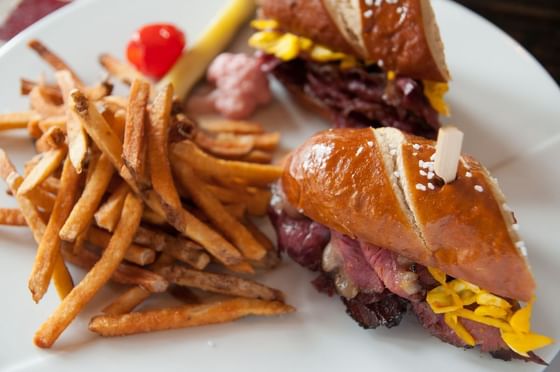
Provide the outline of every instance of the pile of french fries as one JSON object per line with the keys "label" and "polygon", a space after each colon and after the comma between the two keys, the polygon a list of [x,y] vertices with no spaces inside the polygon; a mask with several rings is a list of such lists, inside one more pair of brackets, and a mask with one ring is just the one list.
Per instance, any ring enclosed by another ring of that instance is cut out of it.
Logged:
{"label": "pile of french fries", "polygon": [[[0,130],[27,129],[39,153],[27,162],[22,176],[0,148],[0,175],[18,204],[18,209],[0,208],[0,225],[29,226],[38,246],[28,285],[33,301],[40,302],[52,281],[61,299],[57,308],[35,333],[34,342],[40,347],[49,348],[102,287],[109,281],[129,285],[127,289],[90,321],[89,330],[104,336],[115,336],[226,322],[250,315],[276,315],[293,312],[294,308],[284,303],[283,292],[234,274],[254,274],[255,270],[271,268],[277,264],[278,256],[272,243],[251,221],[249,216],[264,216],[270,197],[267,186],[281,175],[281,168],[269,164],[279,140],[279,133],[266,133],[259,124],[244,122],[207,122],[200,127],[184,114],[169,84],[157,89],[132,68],[108,55],[102,55],[100,61],[111,77],[130,85],[129,97],[111,96],[113,86],[107,79],[93,86],[87,86],[66,63],[36,39],[28,45],[55,70],[55,83],[21,79],[21,93],[29,97],[31,111],[0,115]],[[135,311],[149,296],[168,291],[185,302],[183,306]],[[85,277],[75,285],[67,267],[67,262],[87,270]]]}

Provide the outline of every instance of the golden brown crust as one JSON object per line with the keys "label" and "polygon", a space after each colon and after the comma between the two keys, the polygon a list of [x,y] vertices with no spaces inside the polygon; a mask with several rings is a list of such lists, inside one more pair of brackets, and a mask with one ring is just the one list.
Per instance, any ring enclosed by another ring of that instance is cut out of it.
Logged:
{"label": "golden brown crust", "polygon": [[[457,181],[430,191],[427,177],[420,174],[419,160],[429,161],[434,150],[433,142],[410,136],[402,148],[403,177],[407,179],[405,193],[421,235],[420,237],[399,205],[385,170],[383,161],[371,128],[331,130],[319,133],[294,152],[287,165],[282,180],[284,191],[290,203],[312,219],[342,233],[391,250],[424,265],[438,268],[455,277],[467,280],[499,295],[526,301],[533,295],[535,284],[524,257],[520,254],[510,236],[499,205],[491,191],[483,168],[473,158],[463,157],[473,177],[467,177],[465,164],[460,165]],[[426,185],[426,191],[418,190],[416,184]]]}
{"label": "golden brown crust", "polygon": [[326,11],[321,0],[261,0],[258,2],[261,7],[262,14],[265,18],[269,18],[277,20],[283,29],[289,32],[312,39],[315,42],[329,47],[334,50],[350,54],[354,54],[355,52],[348,42],[342,36]]}
{"label": "golden brown crust", "polygon": [[[424,14],[421,0],[401,0],[391,3],[385,1],[378,5],[367,6],[364,0],[360,1],[362,17],[363,37],[369,59],[374,62],[381,61],[385,70],[392,70],[401,75],[419,79],[445,82],[450,78],[446,67],[441,43],[438,30],[428,1],[425,12],[431,14]],[[430,47],[428,38],[433,38],[434,51]],[[438,60],[441,61],[442,66],[438,65]]]}
{"label": "golden brown crust", "polygon": [[403,146],[403,164],[409,188],[405,192],[411,196],[411,205],[427,245],[431,250],[433,264],[450,275],[476,284],[498,295],[528,301],[534,293],[535,284],[526,262],[510,237],[507,225],[502,215],[501,208],[492,192],[484,168],[473,158],[464,156],[459,166],[456,181],[434,189],[418,190],[415,185],[427,185],[430,181],[420,173],[419,160],[428,161],[436,149],[431,145],[423,145],[418,149],[413,149],[413,143],[420,143],[413,140]]}
{"label": "golden brown crust", "polygon": [[420,252],[427,252],[405,213],[400,207],[387,174],[377,140],[370,128],[361,130],[327,130],[313,137],[293,153],[282,179],[283,189],[290,203],[296,208],[312,219],[349,236],[356,237],[379,246],[392,248],[410,255]]}
{"label": "golden brown crust", "polygon": [[[284,30],[309,38],[334,50],[354,55],[369,62],[378,63],[386,71],[392,70],[401,75],[417,79],[445,82],[450,79],[445,62],[442,43],[429,0],[401,0],[394,2],[381,1],[379,5],[367,5],[365,0],[359,0],[359,6],[346,5],[343,10],[338,2],[330,1],[324,6],[324,0],[260,0],[260,6],[264,17],[276,19]],[[341,13],[347,12],[352,16],[350,20],[334,22],[333,19],[344,18]],[[353,22],[358,18],[362,22]],[[352,41],[350,35],[356,35]]]}

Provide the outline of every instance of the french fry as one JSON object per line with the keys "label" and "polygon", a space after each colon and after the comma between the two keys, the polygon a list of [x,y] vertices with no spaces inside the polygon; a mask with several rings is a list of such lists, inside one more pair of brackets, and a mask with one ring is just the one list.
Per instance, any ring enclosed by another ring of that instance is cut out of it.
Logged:
{"label": "french fry", "polygon": [[254,139],[254,148],[257,150],[270,151],[274,151],[277,147],[279,143],[280,139],[280,132],[270,132],[256,135],[244,135],[239,137],[243,138],[248,137]]}
{"label": "french fry", "polygon": [[31,138],[36,139],[38,139],[43,133],[43,132],[39,125],[40,121],[41,120],[34,119],[29,121],[27,126],[27,130]]}
{"label": "french fry", "polygon": [[90,224],[105,192],[114,172],[113,166],[109,158],[105,154],[101,154],[93,169],[82,194],[76,203],[61,229],[59,235],[61,239],[70,242],[74,242],[78,236],[86,231]]}
{"label": "french fry", "polygon": [[[184,113],[183,103],[173,96],[173,85],[163,79],[152,93],[153,85],[133,68],[108,55],[102,55],[100,61],[110,74],[132,85],[127,96],[111,96],[114,87],[108,80],[86,87],[64,61],[35,39],[28,44],[56,70],[57,85],[46,83],[43,76],[37,81],[21,79],[20,90],[30,101],[31,111],[0,115],[0,131],[26,127],[39,154],[25,164],[22,178],[0,148],[0,176],[8,183],[10,195],[15,196],[19,209],[0,208],[0,224],[28,226],[39,246],[28,285],[36,302],[44,296],[51,278],[62,301],[50,317],[37,330],[33,343],[42,348],[50,348],[108,280],[132,286],[104,308],[105,315],[91,320],[91,329],[103,335],[115,335],[227,322],[249,315],[273,315],[295,311],[283,302],[282,292],[253,281],[222,273],[204,272],[211,262],[235,273],[254,274],[256,268],[270,268],[277,263],[278,257],[270,240],[246,218],[246,213],[264,215],[271,195],[265,188],[282,174],[280,167],[259,164],[272,162],[272,152],[279,144],[279,134],[266,132],[259,123],[232,121],[203,123],[202,129]],[[191,306],[128,314],[154,293],[168,291]],[[222,16],[233,27],[255,8],[241,0],[234,0]],[[64,260],[89,271],[75,288]],[[202,305],[195,293],[208,297],[235,296],[230,300]],[[187,59],[199,62],[218,49],[213,47],[211,53],[191,54]],[[217,38],[220,30],[216,21],[205,38]],[[137,318],[145,324],[127,324],[127,315]],[[180,86],[180,91],[189,90],[194,79]],[[195,76],[201,74],[198,64]]]}
{"label": "french fry", "polygon": [[237,249],[218,234],[191,214],[182,208],[181,202],[172,177],[168,154],[168,132],[173,93],[172,85],[166,85],[156,95],[150,111],[150,119],[148,123],[148,161],[153,189],[160,199],[169,223],[186,236],[198,242],[220,261],[227,265],[233,265],[241,262],[242,258]]}
{"label": "french fry", "polygon": [[69,156],[77,172],[81,173],[84,167],[87,158],[88,144],[88,138],[81,122],[70,108],[71,101],[70,97],[70,93],[79,86],[75,77],[70,70],[61,70],[56,73],[57,82],[60,88],[66,109],[66,129],[68,136]]}
{"label": "french fry", "polygon": [[110,304],[103,309],[102,312],[108,315],[116,315],[125,314],[130,312],[149,297],[152,293],[142,287],[138,286],[134,286],[124,292],[116,299]]}
{"label": "french fry", "polygon": [[74,289],[63,300],[52,315],[40,327],[36,333],[34,339],[35,344],[42,348],[50,348],[61,334],[93,297],[110,278],[123,259],[141,219],[143,207],[141,200],[132,194],[128,194],[124,205],[121,219],[110,241],[101,258]]}
{"label": "french fry", "polygon": [[261,267],[266,269],[270,269],[276,267],[280,263],[280,259],[279,252],[275,248],[274,244],[249,218],[245,217],[241,221],[251,233],[260,243],[268,251],[264,259],[260,261],[255,263],[256,266]]}
{"label": "french fry", "polygon": [[19,195],[27,195],[39,185],[55,171],[60,165],[66,155],[66,148],[59,148],[43,153],[39,161],[24,180],[18,190]]}
{"label": "french fry", "polygon": [[180,142],[187,139],[191,139],[195,137],[198,130],[197,123],[182,113],[179,113],[172,116],[172,123],[170,127],[169,134],[169,143]]}
{"label": "french fry", "polygon": [[[151,271],[126,263],[121,263],[111,276],[111,280],[116,283],[128,285],[139,285],[151,292],[158,293],[163,292],[167,289],[168,283],[162,276]],[[84,249],[75,255],[70,249],[62,248],[62,254],[65,260],[77,266],[89,271],[96,263],[101,256],[87,249]]]}
{"label": "french fry", "polygon": [[[151,295],[150,291],[141,286],[134,286],[125,292],[109,305],[103,309],[104,314],[115,315],[127,313],[131,311],[145,300]],[[149,268],[155,272],[159,272],[163,268],[173,263],[174,259],[166,254],[162,254],[154,264]]]}
{"label": "french fry", "polygon": [[[134,193],[138,195],[140,194],[138,187],[127,168],[124,165],[122,158],[122,145],[118,136],[97,109],[87,98],[83,93],[78,90],[73,90],[70,95],[69,110],[75,114],[80,123],[95,143],[110,160],[121,176],[128,184]],[[153,202],[148,204],[152,209],[156,208]]]}
{"label": "french fry", "polygon": [[274,300],[283,301],[283,294],[277,290],[250,280],[244,279],[229,275],[198,271],[175,265],[162,269],[160,273],[171,283],[192,288],[197,288],[205,291],[222,294],[230,296],[268,300]]}
{"label": "french fry", "polygon": [[255,143],[253,138],[249,136],[242,137],[227,133],[223,135],[213,136],[209,135],[203,131],[199,131],[194,138],[194,142],[203,149],[210,153],[219,157],[232,158],[238,158],[249,154],[254,147]]}
{"label": "french fry", "polygon": [[77,192],[80,178],[73,167],[68,157],[64,164],[61,180],[61,185],[57,195],[51,216],[40,240],[35,259],[28,282],[29,289],[35,302],[39,302],[46,292],[53,273],[57,258],[60,257],[60,239],[58,234],[61,227],[72,209]]}
{"label": "french fry", "polygon": [[269,152],[261,150],[252,150],[251,152],[237,159],[236,160],[254,163],[266,164],[270,164],[271,163],[273,159],[273,155]]}
{"label": "french fry", "polygon": [[90,330],[103,336],[119,336],[158,331],[230,322],[250,315],[267,316],[281,315],[296,311],[293,307],[278,301],[269,301],[237,298],[203,305],[185,305],[177,307],[118,315],[105,315],[93,317],[89,325]]}
{"label": "french fry", "polygon": [[214,121],[202,121],[202,119],[199,123],[200,127],[204,130],[211,133],[222,133],[245,134],[259,134],[264,132],[264,127],[260,124],[255,122],[243,121],[226,120]]}
{"label": "french fry", "polygon": [[95,221],[98,226],[103,228],[112,233],[118,222],[126,195],[130,190],[129,185],[122,181],[115,190],[103,204],[99,208],[95,213],[94,216]]}
{"label": "french fry", "polygon": [[142,219],[146,222],[153,225],[159,226],[163,226],[167,224],[167,219],[162,215],[149,208],[145,208]]}
{"label": "french fry", "polygon": [[74,283],[66,264],[61,255],[59,254],[56,260],[54,269],[52,274],[52,278],[58,297],[62,300],[69,294],[74,287]]}
{"label": "french fry", "polygon": [[138,79],[145,80],[144,76],[131,66],[125,63],[120,61],[114,57],[108,54],[102,54],[99,58],[99,62],[105,69],[110,75],[125,83],[130,85],[134,80]]}
{"label": "french fry", "polygon": [[35,143],[36,150],[40,153],[49,151],[59,149],[65,145],[66,136],[64,131],[58,127],[52,126],[47,129]]}
{"label": "french fry", "polygon": [[230,188],[214,185],[206,184],[205,187],[219,200],[224,203],[242,203],[246,205],[248,213],[255,216],[265,216],[270,201],[271,195],[269,190],[258,188]]}
{"label": "french fry", "polygon": [[24,163],[24,170],[23,174],[24,178],[28,176],[30,173],[37,165],[44,156],[44,154],[36,154]]}
{"label": "french fry", "polygon": [[[137,184],[128,170],[122,159],[122,145],[118,136],[93,104],[89,101],[85,95],[78,90],[74,90],[71,94],[70,110],[76,114],[82,125],[86,130],[97,146],[110,158],[113,165],[118,171],[120,176],[127,182],[129,186],[136,195],[140,195],[140,191]],[[160,217],[164,215],[162,208],[155,194],[149,190],[142,195],[147,206]]]}
{"label": "french fry", "polygon": [[212,194],[205,189],[204,185],[198,178],[190,167],[182,164],[174,169],[176,173],[180,175],[178,178],[179,182],[184,188],[188,190],[195,203],[205,212],[212,222],[226,237],[230,239],[246,258],[257,261],[261,259],[265,256],[266,252],[265,248],[261,245],[240,222],[235,219]]}
{"label": "french fry", "polygon": [[256,134],[249,134],[239,135],[227,132],[217,133],[211,135],[204,131],[199,131],[193,140],[203,149],[219,157],[230,159],[241,159],[248,161],[267,163],[271,161],[272,157],[268,152],[273,151],[277,148],[280,138],[280,132],[275,132]]}
{"label": "french fry", "polygon": [[126,97],[116,96],[107,96],[102,98],[103,105],[109,110],[115,112],[122,109],[122,110],[126,110],[128,105],[128,101]]}
{"label": "french fry", "polygon": [[269,189],[265,189],[256,187],[249,187],[245,189],[249,195],[247,200],[248,214],[255,216],[265,216],[269,205],[270,201],[272,195]]}
{"label": "french fry", "polygon": [[27,225],[24,217],[22,213],[19,209],[15,208],[0,208],[0,225],[17,226],[25,226]]}
{"label": "french fry", "polygon": [[53,176],[51,176],[47,178],[41,183],[40,187],[47,192],[55,194],[57,194],[59,189],[60,189],[60,179],[57,178]]}
{"label": "french fry", "polygon": [[210,263],[210,258],[202,249],[202,247],[197,246],[194,242],[179,238],[174,238],[170,237],[166,240],[166,244],[163,251],[174,258],[178,260],[186,263],[199,270],[203,270]]}
{"label": "french fry", "polygon": [[61,104],[63,103],[62,95],[60,89],[56,84],[52,84],[42,83],[40,84],[37,82],[22,78],[20,81],[20,95],[28,95],[35,86],[42,85],[43,93],[48,97],[51,102],[55,102]]}
{"label": "french fry", "polygon": [[126,119],[126,110],[122,109],[114,111],[109,110],[105,110],[102,115],[113,130],[119,139],[122,144],[124,139],[124,135]]}
{"label": "french fry", "polygon": [[18,112],[16,113],[0,114],[0,131],[15,129],[23,129],[27,128],[28,123],[33,120],[38,120],[39,118],[37,114],[33,112]]}
{"label": "french fry", "polygon": [[202,222],[184,209],[180,210],[181,215],[179,220],[184,221],[184,226],[182,232],[186,237],[190,238],[203,246],[209,253],[226,266],[231,266],[244,263],[242,256],[236,248],[210,227]]}
{"label": "french fry", "polygon": [[141,245],[148,246],[152,248],[156,251],[162,251],[166,244],[166,240],[169,236],[169,235],[141,226],[137,230],[134,238],[134,242]]}
{"label": "french fry", "polygon": [[[7,156],[4,150],[0,149],[0,176],[8,185],[12,193],[16,195],[16,200],[27,224],[31,230],[35,241],[39,244],[45,231],[46,227],[44,222],[41,216],[31,201],[24,196],[18,195],[17,191],[24,179],[18,174],[13,165]],[[65,297],[73,286],[72,279],[60,255],[57,259],[52,277],[58,294],[61,299]]]}
{"label": "french fry", "polygon": [[128,168],[133,177],[139,185],[144,185],[144,187],[149,187],[150,183],[147,177],[145,167],[147,146],[145,132],[146,110],[150,93],[150,85],[144,81],[138,79],[133,81],[130,92],[124,134],[123,152],[122,156],[125,164]]}
{"label": "french fry", "polygon": [[245,204],[241,203],[236,203],[234,204],[228,204],[224,205],[224,207],[228,212],[229,214],[235,218],[240,221],[243,220],[247,212],[247,207]]}
{"label": "french fry", "polygon": [[103,81],[91,87],[85,87],[85,93],[88,98],[93,101],[98,101],[112,93],[114,87],[112,83],[107,80],[103,80]]}
{"label": "french fry", "polygon": [[51,101],[47,94],[44,90],[41,85],[38,85],[33,88],[29,94],[30,107],[42,117],[58,116],[64,114],[64,106],[55,103]]}
{"label": "french fry", "polygon": [[46,132],[48,130],[53,127],[55,127],[66,133],[66,125],[67,117],[66,115],[62,115],[60,116],[56,116],[40,119],[42,120],[36,121],[38,127],[42,133]]}
{"label": "french fry", "polygon": [[159,256],[157,260],[151,266],[150,264],[150,269],[154,272],[159,274],[162,269],[171,265],[175,263],[175,260],[176,259],[164,252],[162,252]]}
{"label": "french fry", "polygon": [[259,186],[265,186],[275,181],[281,176],[283,169],[279,166],[256,164],[243,162],[218,159],[206,154],[201,150],[191,141],[184,141],[171,145],[171,159],[174,164],[185,163],[192,167],[197,174],[199,173],[208,177],[232,179],[241,179],[252,185]]}
{"label": "french fry", "polygon": [[33,39],[28,42],[28,46],[32,49],[46,62],[56,71],[66,70],[69,71],[72,77],[78,85],[82,85],[82,84],[76,73],[58,56],[47,48],[47,47],[38,40]]}
{"label": "french fry", "polygon": [[35,207],[41,209],[46,212],[51,212],[54,206],[56,196],[53,194],[46,191],[41,187],[38,187],[33,190],[27,195],[25,197],[30,200]]}
{"label": "french fry", "polygon": [[173,94],[173,89],[171,85],[167,85],[157,92],[152,104],[150,111],[150,118],[147,122],[148,148],[148,162],[150,171],[151,183],[154,190],[161,199],[166,214],[175,214],[167,219],[177,219],[178,210],[182,209],[181,202],[172,177],[168,153],[168,137]]}
{"label": "french fry", "polygon": [[[137,265],[144,266],[153,263],[155,260],[155,251],[150,247],[145,247],[134,244],[130,244],[125,254],[124,259]],[[101,229],[91,227],[87,233],[87,240],[95,246],[105,249],[108,245],[112,236],[111,234]]]}
{"label": "french fry", "polygon": [[[137,306],[148,298],[152,292],[139,285],[129,289],[120,296],[112,303],[103,310],[104,313],[109,315],[124,314],[130,312]],[[176,261],[170,256],[164,253],[162,253],[154,264],[149,267],[153,272],[158,273],[164,268]]]}

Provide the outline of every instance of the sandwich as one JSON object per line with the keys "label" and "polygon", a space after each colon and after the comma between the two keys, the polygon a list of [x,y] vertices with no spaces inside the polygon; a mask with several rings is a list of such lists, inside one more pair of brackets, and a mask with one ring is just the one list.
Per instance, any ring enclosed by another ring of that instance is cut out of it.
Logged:
{"label": "sandwich", "polygon": [[443,97],[448,88],[450,77],[445,60],[443,45],[431,5],[428,0],[260,0],[259,17],[251,24],[257,31],[249,38],[249,44],[260,52],[265,60],[263,67],[285,86],[291,94],[306,106],[319,112],[334,122],[336,127],[394,127],[407,132],[434,139],[440,125],[439,114],[447,115],[449,111]]}
{"label": "sandwich", "polygon": [[363,328],[396,327],[406,312],[413,312],[423,327],[440,340],[464,348],[478,347],[482,351],[504,360],[521,359],[538,363],[545,363],[533,351],[552,343],[550,338],[532,332],[530,326],[531,309],[535,298],[535,283],[526,257],[527,249],[520,237],[515,217],[496,181],[484,166],[470,156],[461,155],[455,181],[445,184],[434,171],[435,141],[404,133],[394,128],[347,128],[324,131],[313,136],[287,158],[280,183],[275,185],[269,213],[278,235],[278,246],[299,264],[320,274],[312,283],[322,292],[340,296],[349,315]]}

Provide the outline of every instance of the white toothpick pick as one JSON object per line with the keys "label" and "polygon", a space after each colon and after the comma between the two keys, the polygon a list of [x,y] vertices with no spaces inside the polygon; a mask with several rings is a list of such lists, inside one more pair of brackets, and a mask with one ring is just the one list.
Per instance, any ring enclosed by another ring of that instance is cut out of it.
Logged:
{"label": "white toothpick pick", "polygon": [[459,160],[461,155],[461,151],[463,138],[463,132],[452,126],[447,126],[439,129],[436,147],[434,170],[437,175],[447,183],[453,182],[456,178]]}

